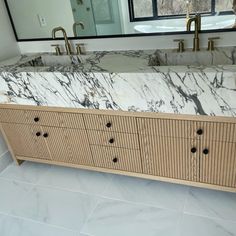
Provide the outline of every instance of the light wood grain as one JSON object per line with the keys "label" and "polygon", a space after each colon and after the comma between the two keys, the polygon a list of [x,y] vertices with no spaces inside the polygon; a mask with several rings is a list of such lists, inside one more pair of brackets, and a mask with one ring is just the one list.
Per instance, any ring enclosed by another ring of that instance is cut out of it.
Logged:
{"label": "light wood grain", "polygon": [[[100,167],[111,169],[122,170],[124,170],[132,172],[142,173],[142,167],[141,163],[140,152],[137,150],[126,149],[120,148],[112,148],[100,146],[91,146],[92,153],[94,158],[95,166]],[[113,161],[114,158],[117,158],[117,162],[115,164]]]}
{"label": "light wood grain", "polygon": [[[97,130],[110,132],[114,132],[133,133],[137,133],[136,119],[132,117],[110,116],[112,115],[105,116],[103,115],[90,114],[92,115],[86,114],[84,114],[84,118],[85,124],[87,130]],[[107,127],[108,122],[109,124],[110,122],[111,126],[112,127]]]}
{"label": "light wood grain", "polygon": [[[87,130],[88,134],[89,142],[91,145],[95,145],[111,147],[118,147],[130,149],[139,149],[139,144],[138,135],[136,134],[121,133],[113,132],[96,131],[92,130]],[[114,142],[111,142],[111,138],[112,140]]]}
{"label": "light wood grain", "polygon": [[[217,185],[229,187],[236,187],[236,143],[217,142],[211,141],[201,142],[200,153],[200,182]],[[203,152],[204,148],[209,150],[209,154],[205,155]]]}

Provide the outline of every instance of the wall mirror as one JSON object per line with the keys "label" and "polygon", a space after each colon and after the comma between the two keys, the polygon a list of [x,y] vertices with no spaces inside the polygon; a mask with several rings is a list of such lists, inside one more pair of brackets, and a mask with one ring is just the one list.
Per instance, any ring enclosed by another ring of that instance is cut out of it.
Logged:
{"label": "wall mirror", "polygon": [[52,29],[56,27],[61,26],[66,29],[68,37],[84,37],[88,38],[95,37],[111,37],[137,35],[170,34],[181,33],[186,32],[186,22],[189,17],[196,13],[202,14],[202,31],[230,31],[236,29],[235,19],[236,5],[235,0],[5,0],[9,15],[18,41],[33,40],[46,40],[52,38]]}

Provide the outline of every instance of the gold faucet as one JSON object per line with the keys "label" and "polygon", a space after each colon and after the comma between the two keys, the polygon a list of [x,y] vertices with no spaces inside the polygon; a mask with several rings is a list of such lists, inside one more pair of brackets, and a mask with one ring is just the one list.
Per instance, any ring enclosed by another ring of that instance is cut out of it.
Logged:
{"label": "gold faucet", "polygon": [[195,24],[195,30],[193,44],[193,51],[200,51],[200,47],[199,32],[201,29],[201,16],[200,14],[196,14],[195,17],[193,17],[189,19],[188,18],[187,25],[187,31],[191,31],[191,26],[194,21]]}
{"label": "gold faucet", "polygon": [[79,26],[80,26],[82,30],[85,29],[84,23],[82,22],[77,22],[79,23],[75,22],[73,25],[73,32],[75,37],[79,36],[77,34],[77,29],[76,31],[78,25]]}
{"label": "gold faucet", "polygon": [[62,27],[57,27],[52,30],[52,35],[53,39],[56,39],[56,32],[61,31],[62,31],[64,38],[65,42],[65,46],[67,54],[67,55],[71,55],[72,53],[71,45],[70,45],[65,29]]}

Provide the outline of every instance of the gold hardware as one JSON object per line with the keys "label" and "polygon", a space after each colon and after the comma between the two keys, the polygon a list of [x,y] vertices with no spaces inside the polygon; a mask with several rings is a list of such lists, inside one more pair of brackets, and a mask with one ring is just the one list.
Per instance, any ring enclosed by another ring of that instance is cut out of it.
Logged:
{"label": "gold hardware", "polygon": [[80,26],[83,31],[85,28],[84,24],[85,23],[81,22],[76,23],[76,21],[73,25],[73,32],[75,37],[79,36],[77,34],[77,26]]}
{"label": "gold hardware", "polygon": [[54,44],[50,46],[55,47],[56,55],[61,55],[62,54],[60,50],[60,45],[58,44]]}
{"label": "gold hardware", "polygon": [[85,55],[86,54],[85,51],[84,44],[76,44],[76,49],[77,55]]}
{"label": "gold hardware", "polygon": [[193,42],[193,51],[200,51],[200,47],[199,32],[201,29],[201,16],[200,14],[196,14],[195,17],[191,17],[193,18],[188,19],[187,24],[187,31],[191,32],[191,26],[194,21],[195,24],[195,30]]}
{"label": "gold hardware", "polygon": [[221,38],[219,37],[212,37],[208,38],[208,49],[206,50],[210,51],[214,51],[215,49],[215,44],[214,40],[217,40]]}
{"label": "gold hardware", "polygon": [[178,47],[177,52],[184,52],[185,51],[184,46],[184,39],[176,39],[172,41],[177,42],[178,42]]}
{"label": "gold hardware", "polygon": [[190,2],[187,0],[186,3],[186,20],[188,21],[190,18]]}
{"label": "gold hardware", "polygon": [[61,31],[62,31],[64,38],[65,42],[65,46],[67,54],[67,55],[71,55],[72,53],[71,45],[70,45],[65,29],[62,27],[57,27],[52,30],[52,35],[53,39],[56,39],[56,32]]}

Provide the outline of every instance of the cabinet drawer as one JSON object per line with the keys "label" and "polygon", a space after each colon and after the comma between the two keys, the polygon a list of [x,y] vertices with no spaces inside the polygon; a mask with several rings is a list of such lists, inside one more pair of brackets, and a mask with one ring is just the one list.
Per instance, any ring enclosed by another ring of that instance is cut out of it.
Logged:
{"label": "cabinet drawer", "polygon": [[138,118],[137,121],[139,133],[142,134],[154,136],[170,137],[189,138],[194,138],[195,134],[194,133],[194,122],[192,121],[179,120],[165,119],[154,119]]}
{"label": "cabinet drawer", "polygon": [[27,123],[26,115],[26,111],[24,110],[5,109],[0,109],[0,122],[5,123],[16,123],[23,124]]}
{"label": "cabinet drawer", "polygon": [[105,168],[128,171],[133,172],[142,173],[142,168],[141,163],[140,152],[137,150],[133,150],[118,148],[111,148],[99,146],[91,146],[95,166]]}
{"label": "cabinet drawer", "polygon": [[236,142],[236,124],[231,123],[215,122],[196,122],[195,125],[195,130],[201,130],[202,132],[201,136],[200,134],[199,137],[200,139],[204,141],[209,140],[215,141],[232,142]]}
{"label": "cabinet drawer", "polygon": [[58,113],[56,112],[48,112],[33,110],[29,110],[31,111],[26,111],[26,121],[28,124],[39,125],[50,126],[54,126],[58,127],[60,125],[59,122],[60,118]]}
{"label": "cabinet drawer", "polygon": [[158,119],[152,119],[138,118],[137,121],[138,129],[139,133],[145,135],[166,137],[181,138],[189,139],[190,138],[202,140],[224,141],[227,142],[236,142],[236,124],[231,123],[215,122],[188,121],[184,120]]}
{"label": "cabinet drawer", "polygon": [[79,129],[83,129],[84,131],[85,127],[84,122],[82,114],[72,113],[59,113],[60,125],[61,127],[74,128]]}
{"label": "cabinet drawer", "polygon": [[130,149],[139,149],[139,145],[138,136],[137,134],[119,133],[109,132],[99,131],[87,130],[90,144],[95,145],[105,146],[112,147],[120,147]]}
{"label": "cabinet drawer", "polygon": [[134,117],[111,116],[101,115],[96,115],[84,114],[85,122],[86,129],[91,130],[98,130],[112,132],[116,132],[133,133],[137,133],[136,120]]}

